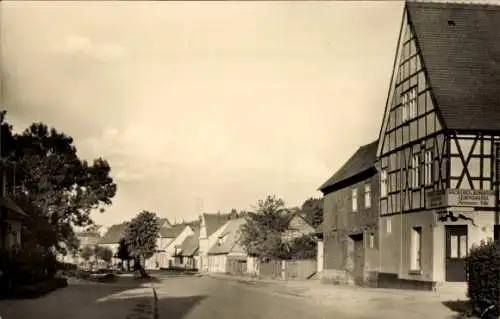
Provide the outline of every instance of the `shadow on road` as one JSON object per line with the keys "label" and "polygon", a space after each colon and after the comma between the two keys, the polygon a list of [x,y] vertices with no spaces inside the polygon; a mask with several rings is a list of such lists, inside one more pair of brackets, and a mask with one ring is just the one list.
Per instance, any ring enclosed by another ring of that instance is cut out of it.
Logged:
{"label": "shadow on road", "polygon": [[181,319],[185,316],[196,306],[203,300],[208,296],[190,296],[188,297],[159,297],[157,305],[159,315],[158,319]]}
{"label": "shadow on road", "polygon": [[451,300],[449,301],[443,301],[442,304],[452,311],[456,313],[456,318],[460,318],[464,315],[473,313],[468,300]]}

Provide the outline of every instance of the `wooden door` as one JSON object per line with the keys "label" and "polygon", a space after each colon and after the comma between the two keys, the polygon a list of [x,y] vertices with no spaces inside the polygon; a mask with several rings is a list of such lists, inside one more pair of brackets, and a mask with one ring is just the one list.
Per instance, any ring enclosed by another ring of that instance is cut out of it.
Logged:
{"label": "wooden door", "polygon": [[446,281],[453,282],[462,282],[466,281],[466,265],[465,258],[468,253],[468,236],[467,225],[445,225],[446,241],[446,254],[445,265]]}

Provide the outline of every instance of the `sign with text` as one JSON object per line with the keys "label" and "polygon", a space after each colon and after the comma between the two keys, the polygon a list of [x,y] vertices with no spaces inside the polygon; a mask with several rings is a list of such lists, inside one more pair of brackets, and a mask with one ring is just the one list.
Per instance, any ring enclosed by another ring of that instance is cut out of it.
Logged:
{"label": "sign with text", "polygon": [[478,190],[456,189],[445,189],[447,190],[432,191],[427,193],[426,208],[430,209],[446,207],[466,207],[491,208],[495,206],[495,192],[491,190]]}

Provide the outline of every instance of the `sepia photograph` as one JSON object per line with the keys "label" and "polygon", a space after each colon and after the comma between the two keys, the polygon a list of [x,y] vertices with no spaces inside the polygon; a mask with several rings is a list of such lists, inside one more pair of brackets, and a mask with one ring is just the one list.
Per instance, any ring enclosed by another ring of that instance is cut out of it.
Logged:
{"label": "sepia photograph", "polygon": [[432,319],[500,319],[500,0],[372,0],[120,1],[36,1],[0,0],[0,319],[235,319]]}

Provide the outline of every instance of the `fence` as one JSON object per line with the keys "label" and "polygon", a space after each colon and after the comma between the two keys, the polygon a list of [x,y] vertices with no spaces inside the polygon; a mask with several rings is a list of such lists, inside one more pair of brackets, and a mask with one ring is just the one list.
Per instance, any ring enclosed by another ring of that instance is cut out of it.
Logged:
{"label": "fence", "polygon": [[260,277],[277,279],[290,280],[296,279],[300,280],[307,279],[313,276],[317,271],[317,260],[294,260],[292,261],[277,261],[261,262],[259,265],[259,275]]}

